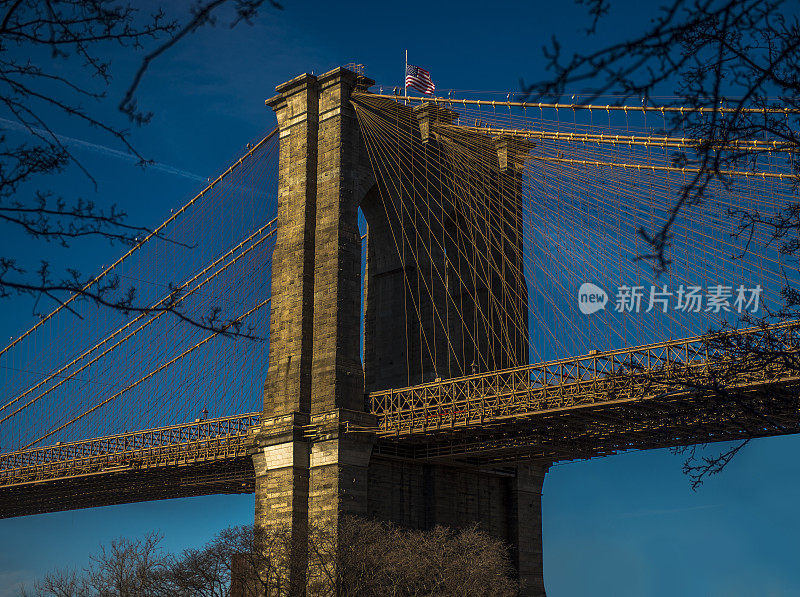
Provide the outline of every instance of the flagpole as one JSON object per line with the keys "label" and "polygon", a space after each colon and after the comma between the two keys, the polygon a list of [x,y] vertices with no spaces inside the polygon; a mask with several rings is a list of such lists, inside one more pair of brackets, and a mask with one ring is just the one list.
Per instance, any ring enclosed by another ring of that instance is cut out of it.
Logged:
{"label": "flagpole", "polygon": [[406,48],[405,53],[405,67],[403,76],[404,84],[404,95],[406,99],[405,100],[404,104],[407,105],[407,88],[406,77],[408,62],[408,58],[407,56],[408,52]]}

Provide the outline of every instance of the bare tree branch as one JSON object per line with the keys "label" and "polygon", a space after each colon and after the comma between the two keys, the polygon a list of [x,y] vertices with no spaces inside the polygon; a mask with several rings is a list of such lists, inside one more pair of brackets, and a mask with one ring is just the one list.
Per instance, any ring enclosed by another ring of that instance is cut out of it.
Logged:
{"label": "bare tree branch", "polygon": [[[662,222],[651,228],[640,227],[638,232],[648,248],[637,259],[649,261],[657,274],[669,270],[673,225],[686,210],[702,209],[712,182],[730,189],[731,182],[724,171],[753,171],[770,156],[771,148],[753,149],[743,142],[755,140],[773,142],[783,150],[800,182],[800,169],[795,156],[800,149],[800,119],[795,111],[800,107],[800,23],[794,4],[785,0],[665,0],[657,17],[641,33],[589,52],[566,55],[556,38],[543,50],[551,77],[531,84],[520,82],[527,96],[560,96],[568,88],[593,98],[614,93],[616,104],[625,104],[631,99],[646,102],[651,96],[674,91],[675,98],[660,104],[684,108],[665,121],[666,128],[694,141],[692,150],[673,153],[672,160],[676,167],[690,167],[697,172],[679,189]],[[782,417],[799,406],[796,391],[783,391],[775,386],[767,392],[745,393],[736,389],[736,381],[776,366],[789,373],[800,374],[800,343],[796,328],[777,330],[769,324],[800,319],[800,292],[792,285],[797,275],[789,275],[783,262],[782,306],[759,317],[745,314],[742,323],[759,328],[759,333],[741,336],[714,329],[709,337],[709,352],[722,355],[709,365],[713,378],[696,384],[690,379],[676,385],[703,403],[709,416],[731,416],[732,411],[743,416],[728,423],[739,428],[743,440],[712,455],[700,454],[701,445],[675,449],[687,457],[683,468],[695,490],[709,477],[720,472],[752,438],[762,435],[766,427],[780,433],[786,431]],[[729,209],[732,238],[741,244],[741,258],[757,239],[772,246],[796,268],[800,260],[800,201],[791,198],[770,213],[748,208]],[[608,10],[599,11],[597,3],[588,3],[592,32]]]}
{"label": "bare tree branch", "polygon": [[[32,137],[34,142],[13,142],[8,135],[0,136],[0,226],[3,231],[19,230],[35,239],[67,248],[76,239],[94,238],[130,246],[149,233],[148,227],[128,222],[127,214],[110,203],[107,207],[81,198],[66,198],[43,185],[45,176],[63,173],[67,167],[75,166],[97,187],[95,177],[53,130],[49,123],[55,115],[65,116],[110,138],[145,167],[151,163],[132,144],[129,130],[100,115],[112,78],[109,47],[113,45],[142,60],[118,105],[128,121],[142,126],[153,114],[137,111],[136,93],[146,73],[156,59],[200,29],[224,19],[232,28],[240,23],[250,24],[265,4],[280,8],[275,0],[196,0],[184,14],[168,3],[148,13],[133,1],[101,0],[18,0],[5,3],[0,10],[0,107]],[[0,258],[0,299],[28,295],[36,308],[46,298],[61,306],[74,292],[102,307],[119,310],[124,313],[160,311],[145,303],[138,304],[134,287],[122,292],[117,279],[88,291],[81,285],[89,278],[71,270],[53,280],[51,260],[44,252],[38,255],[14,255],[6,248]],[[182,320],[205,329],[235,333],[216,307],[200,318],[180,310],[178,302],[167,306]],[[177,242],[160,235],[159,242]],[[36,58],[48,54],[49,61]]]}

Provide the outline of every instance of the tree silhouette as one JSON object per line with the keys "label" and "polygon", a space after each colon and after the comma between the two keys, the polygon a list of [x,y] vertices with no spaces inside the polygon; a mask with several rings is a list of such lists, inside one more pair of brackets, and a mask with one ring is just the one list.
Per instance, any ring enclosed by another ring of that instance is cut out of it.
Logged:
{"label": "tree silhouette", "polygon": [[[38,268],[6,247],[0,255],[0,299],[16,296],[29,297],[37,310],[45,303],[43,296],[59,306],[76,293],[100,306],[130,312],[166,310],[197,326],[227,334],[236,334],[239,327],[221,319],[218,309],[198,318],[182,313],[176,301],[166,301],[155,310],[152,305],[138,303],[134,287],[123,288],[119,279],[113,277],[87,288],[90,277],[75,269],[55,271],[45,252],[46,243],[55,243],[64,247],[79,238],[96,237],[129,246],[151,230],[128,221],[127,214],[111,202],[101,205],[81,198],[67,197],[46,187],[46,176],[60,173],[70,166],[76,167],[96,186],[94,175],[74,154],[49,125],[54,117],[66,117],[79,124],[102,132],[145,167],[151,162],[132,144],[130,126],[145,126],[154,115],[137,104],[137,92],[151,64],[201,28],[224,23],[231,27],[251,22],[265,5],[281,8],[275,0],[196,0],[188,10],[178,14],[169,2],[147,13],[135,3],[112,0],[8,0],[0,4],[0,104],[18,129],[28,132],[32,142],[14,142],[6,135],[0,135],[0,220],[5,226],[4,233],[16,228],[43,243]],[[108,97],[112,74],[109,56],[113,47],[139,60],[139,65],[118,102]],[[101,115],[104,107],[115,104],[125,125],[119,125]]]}
{"label": "tree silhouette", "polygon": [[[669,270],[673,223],[684,210],[701,209],[710,183],[717,180],[726,186],[731,182],[725,171],[755,169],[762,159],[775,151],[783,152],[800,182],[800,166],[793,157],[800,147],[800,28],[796,4],[783,0],[667,0],[643,32],[586,53],[566,53],[556,38],[543,50],[549,74],[545,80],[520,84],[528,97],[559,96],[568,88],[594,98],[613,93],[617,104],[649,102],[652,96],[674,93],[673,100],[659,100],[658,105],[684,107],[682,112],[672,112],[665,132],[676,131],[694,141],[693,150],[673,153],[673,165],[697,171],[678,191],[665,222],[638,231],[648,249],[637,258],[651,263],[657,274]],[[788,400],[796,400],[796,392],[775,388],[769,400],[744,395],[730,386],[733,379],[778,362],[790,372],[800,372],[800,343],[796,327],[775,329],[772,324],[800,319],[800,294],[784,274],[783,305],[758,317],[748,314],[742,320],[760,331],[743,339],[724,333],[709,336],[710,348],[723,348],[733,365],[726,362],[725,375],[710,386],[692,388],[718,402],[739,401],[756,415],[752,419],[766,421]],[[768,214],[755,209],[730,209],[731,236],[747,247],[759,230],[795,268],[800,258],[800,202],[793,197]],[[700,455],[696,446],[676,450],[688,456],[683,467],[695,488],[725,467],[750,439],[746,439],[714,456]],[[592,35],[613,6],[612,0],[577,0],[587,7],[591,21],[587,34]],[[747,141],[770,141],[770,147],[752,148]],[[754,437],[758,432],[757,423],[751,431]]]}
{"label": "tree silhouette", "polygon": [[[514,579],[507,546],[475,527],[457,530],[440,527],[426,531],[407,530],[386,523],[354,517],[343,517],[335,530],[327,525],[311,525],[308,537],[308,593],[320,597],[444,596],[455,595],[510,597],[518,593],[518,584]],[[181,554],[169,554],[160,547],[161,535],[150,532],[141,539],[119,539],[100,549],[83,571],[59,570],[48,573],[27,592],[23,586],[21,593],[33,597],[82,597],[92,595],[123,597],[173,596],[254,597],[289,594],[288,577],[298,562],[289,555],[295,551],[289,529],[267,529],[247,525],[224,529],[202,547],[185,549]]]}

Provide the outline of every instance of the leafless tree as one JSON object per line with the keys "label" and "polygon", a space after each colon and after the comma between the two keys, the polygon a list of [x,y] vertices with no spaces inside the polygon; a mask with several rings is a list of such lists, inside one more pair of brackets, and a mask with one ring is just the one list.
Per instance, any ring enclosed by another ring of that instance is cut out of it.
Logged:
{"label": "leafless tree", "polygon": [[[743,141],[773,139],[780,150],[798,148],[798,114],[749,112],[748,108],[800,109],[800,25],[795,5],[787,0],[671,0],[661,5],[650,26],[643,33],[587,53],[563,54],[561,44],[555,37],[544,51],[550,78],[521,86],[529,96],[560,96],[567,88],[584,92],[591,98],[613,93],[617,103],[648,101],[650,96],[670,88],[675,98],[658,105],[685,107],[685,113],[673,113],[671,126],[696,142],[694,152],[676,152],[673,157],[674,164],[695,168],[699,172],[679,191],[671,216],[658,229],[639,231],[653,252],[640,257],[652,260],[657,270],[664,271],[669,265],[670,229],[683,208],[700,204],[711,180],[728,180],[723,171],[749,168],[772,149],[743,148]],[[756,223],[786,225],[785,218],[796,219],[797,207],[788,206],[772,218],[754,215],[755,223],[741,213],[744,229]],[[600,19],[608,13],[612,0],[584,0],[593,18],[591,33]],[[733,111],[721,112],[720,106]]]}
{"label": "leafless tree", "polygon": [[30,595],[36,597],[152,597],[169,595],[171,590],[168,577],[168,573],[175,560],[160,548],[161,537],[158,533],[150,532],[141,539],[120,539],[113,541],[107,546],[101,546],[98,554],[91,557],[89,565],[81,572],[59,570],[48,574],[40,581],[36,582],[31,594],[22,589],[22,595]]}
{"label": "leafless tree", "polygon": [[307,540],[308,558],[303,561],[293,557],[297,540],[285,529],[263,530],[250,525],[225,529],[202,548],[187,549],[180,555],[165,554],[159,547],[160,536],[151,533],[141,540],[117,540],[92,558],[89,567],[80,573],[65,571],[53,572],[35,584],[31,597],[126,597],[130,596],[219,597],[246,597],[281,596],[290,594],[289,579],[300,570],[307,577],[309,593],[319,597],[406,597],[427,596],[446,597],[514,596],[518,591],[506,546],[475,527],[457,531],[438,527],[430,531],[406,530],[389,524],[352,517],[344,517],[336,529],[326,525],[311,525]]}
{"label": "leafless tree", "polygon": [[[439,526],[430,530],[408,530],[386,523],[347,516],[340,522],[336,555],[336,575],[338,579],[338,591],[334,595],[379,597],[385,595],[410,596],[516,596],[519,587],[513,578],[513,571],[507,547],[475,526],[457,530]],[[316,545],[324,543],[317,539]]]}
{"label": "leafless tree", "polygon": [[[307,566],[305,570],[309,593],[318,597],[449,596],[516,596],[517,588],[506,546],[474,527],[458,531],[438,527],[429,531],[407,530],[385,523],[354,517],[343,517],[336,529],[326,525],[310,525],[307,541]],[[201,550],[187,550],[173,568],[172,582],[181,595],[227,596],[226,587],[237,587],[230,594],[244,597],[286,594],[297,560],[292,558],[293,540],[287,530],[266,531],[246,526],[225,530]]]}
{"label": "leafless tree", "polygon": [[[592,98],[613,93],[618,104],[650,102],[650,96],[674,93],[674,100],[658,104],[686,108],[667,121],[667,133],[677,131],[694,141],[692,150],[673,153],[673,165],[697,171],[679,190],[664,222],[652,228],[642,227],[638,231],[647,248],[638,258],[650,261],[658,274],[669,269],[673,225],[683,210],[701,208],[713,181],[727,187],[731,181],[726,171],[755,170],[771,150],[783,151],[795,175],[800,177],[800,166],[794,157],[800,144],[800,29],[797,5],[787,0],[664,0],[652,22],[640,33],[585,53],[565,53],[556,38],[543,50],[550,73],[545,80],[521,84],[528,97],[559,96],[569,89]],[[760,434],[759,420],[780,430],[782,423],[775,416],[795,395],[780,388],[771,389],[771,401],[733,389],[731,380],[779,362],[790,372],[799,372],[797,331],[775,330],[770,324],[800,319],[800,294],[789,276],[784,276],[783,306],[760,317],[745,317],[745,323],[759,328],[759,333],[743,339],[727,334],[716,334],[709,340],[711,348],[723,348],[729,358],[722,369],[729,377],[695,389],[720,405],[733,401],[752,411],[752,429],[743,429],[743,440],[713,456],[699,453],[697,446],[677,449],[688,457],[683,467],[696,489],[707,476],[721,471],[751,438]],[[756,238],[766,237],[795,268],[800,258],[800,201],[792,199],[767,214],[756,209],[730,209],[731,235],[745,247]],[[613,6],[613,0],[577,0],[587,6],[591,20],[587,33],[593,34]],[[746,141],[772,141],[773,148],[747,146]]]}
{"label": "leafless tree", "polygon": [[176,595],[222,597],[233,595],[240,597],[260,597],[264,595],[283,595],[288,593],[288,584],[293,568],[299,564],[291,558],[293,539],[287,529],[264,530],[253,525],[226,528],[203,547],[188,549],[175,559],[169,573],[169,581]]}
{"label": "leafless tree", "polygon": [[[168,2],[148,13],[137,2],[110,0],[0,0],[0,104],[11,120],[33,140],[29,142],[15,142],[7,135],[0,135],[0,221],[4,235],[15,228],[42,242],[66,246],[79,238],[96,237],[128,246],[150,230],[127,219],[127,214],[111,202],[102,205],[80,198],[66,197],[48,187],[50,177],[71,166],[79,168],[96,186],[94,175],[73,153],[49,124],[57,117],[66,117],[103,133],[145,166],[150,162],[132,145],[129,127],[147,124],[154,115],[137,104],[137,91],[151,64],[199,29],[224,22],[232,27],[242,23],[251,23],[265,4],[280,8],[276,0],[196,0],[180,12],[180,8]],[[226,326],[217,311],[202,317],[184,316],[177,301],[165,301],[155,309],[149,304],[139,304],[134,287],[122,288],[120,279],[112,277],[88,288],[89,277],[74,269],[55,272],[42,244],[42,252],[30,260],[5,248],[0,257],[0,299],[16,296],[30,297],[35,309],[47,309],[64,303],[74,292],[101,306],[132,312],[167,310],[194,324],[227,334],[239,332],[237,326]],[[113,75],[109,58],[113,49],[139,59],[139,65],[117,103],[121,124],[101,115],[113,98],[107,97]]]}
{"label": "leafless tree", "polygon": [[28,593],[23,586],[21,593],[22,597],[90,597],[91,594],[88,585],[83,577],[79,577],[75,571],[63,570],[56,570],[45,575],[43,579],[35,583],[33,591]]}

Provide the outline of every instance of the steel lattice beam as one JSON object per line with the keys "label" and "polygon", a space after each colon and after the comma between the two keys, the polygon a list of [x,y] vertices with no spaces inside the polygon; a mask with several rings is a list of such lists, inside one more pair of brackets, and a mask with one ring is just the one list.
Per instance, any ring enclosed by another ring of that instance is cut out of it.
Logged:
{"label": "steel lattice beam", "polygon": [[[376,455],[418,459],[443,459],[495,464],[528,458],[555,461],[612,454],[622,450],[656,448],[800,432],[800,376],[780,361],[747,367],[703,336],[582,356],[369,394],[370,406],[378,421],[378,429],[358,429],[378,435]],[[254,475],[247,430],[260,422],[260,413],[250,413],[0,454],[0,517],[128,502],[215,493],[254,492]],[[772,328],[774,333],[786,334],[787,346],[792,346],[800,324],[793,322]],[[711,387],[720,380],[725,380],[722,394]],[[741,339],[759,330],[735,332]]]}

